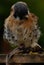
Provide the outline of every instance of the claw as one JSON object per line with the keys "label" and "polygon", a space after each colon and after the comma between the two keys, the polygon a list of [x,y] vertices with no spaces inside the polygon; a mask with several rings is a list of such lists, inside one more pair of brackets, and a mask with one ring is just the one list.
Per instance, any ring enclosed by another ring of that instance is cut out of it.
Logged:
{"label": "claw", "polygon": [[44,51],[43,49],[38,46],[34,46],[36,47],[32,48],[32,52],[43,53]]}

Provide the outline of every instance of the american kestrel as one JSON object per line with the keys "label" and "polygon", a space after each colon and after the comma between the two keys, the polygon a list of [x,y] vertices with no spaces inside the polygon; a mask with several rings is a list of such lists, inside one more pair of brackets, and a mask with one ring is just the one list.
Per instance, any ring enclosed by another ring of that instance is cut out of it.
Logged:
{"label": "american kestrel", "polygon": [[[38,27],[38,17],[36,15],[30,12],[29,8],[28,8],[27,4],[25,2],[18,2],[16,3],[11,7],[11,12],[10,13],[10,15],[5,19],[5,23],[4,23],[4,34],[3,37],[5,40],[7,40],[9,44],[9,43],[13,45],[14,45],[19,48],[20,50],[25,50],[26,51],[28,49],[30,50],[30,47],[32,51],[35,48],[35,52],[37,50],[37,47],[41,49],[41,46],[38,44],[38,41],[41,33],[41,31],[39,30],[39,27]],[[26,50],[25,49],[26,49]]]}

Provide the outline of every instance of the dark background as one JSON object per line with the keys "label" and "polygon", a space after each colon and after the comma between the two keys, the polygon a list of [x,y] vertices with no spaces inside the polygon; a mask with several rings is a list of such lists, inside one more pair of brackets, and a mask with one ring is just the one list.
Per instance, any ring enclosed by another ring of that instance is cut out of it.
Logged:
{"label": "dark background", "polygon": [[11,6],[16,2],[21,1],[23,1],[27,3],[29,7],[30,12],[31,12],[37,15],[39,18],[38,24],[39,24],[41,32],[42,32],[42,34],[38,42],[44,49],[44,0],[0,0],[0,52],[4,49],[3,46],[4,42],[3,44],[3,26],[5,18],[7,18],[9,15]]}

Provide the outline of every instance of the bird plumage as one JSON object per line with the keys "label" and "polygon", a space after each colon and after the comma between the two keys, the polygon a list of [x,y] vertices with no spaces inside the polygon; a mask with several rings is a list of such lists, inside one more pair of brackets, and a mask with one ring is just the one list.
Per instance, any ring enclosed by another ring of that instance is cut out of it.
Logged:
{"label": "bird plumage", "polygon": [[[39,46],[41,48],[41,46],[38,44],[38,40],[39,40],[40,34],[42,33],[40,31],[37,23],[38,23],[38,17],[36,15],[30,12],[26,6],[28,5],[23,4],[23,2],[17,2],[16,6],[14,5],[12,6],[12,10],[8,18],[7,17],[4,24],[4,34],[3,37],[5,40],[7,39],[10,44],[13,44],[17,46],[20,46],[21,44],[24,44],[27,49],[27,47],[31,47],[34,48],[35,46]],[[18,4],[20,6],[21,5],[21,7],[20,8],[18,7]],[[26,10],[25,9],[23,10],[23,7],[25,8],[26,7]],[[15,10],[15,7],[16,7],[17,11]],[[19,13],[20,13],[20,16],[19,16]],[[20,18],[21,16],[22,18]],[[20,11],[19,10],[20,9]],[[27,11],[25,12],[25,11]],[[26,12],[28,12],[26,13]],[[16,15],[16,14],[18,14]],[[15,17],[15,16],[17,16]],[[24,6],[23,6],[24,5]],[[16,6],[17,6],[17,7]],[[25,7],[24,7],[25,6]],[[18,8],[17,7],[18,7]],[[19,9],[18,8],[19,8]],[[22,10],[22,11],[21,10]],[[25,11],[24,11],[25,10]],[[23,13],[22,13],[23,12]],[[23,14],[23,15],[22,15]],[[21,15],[22,15],[22,16]]]}

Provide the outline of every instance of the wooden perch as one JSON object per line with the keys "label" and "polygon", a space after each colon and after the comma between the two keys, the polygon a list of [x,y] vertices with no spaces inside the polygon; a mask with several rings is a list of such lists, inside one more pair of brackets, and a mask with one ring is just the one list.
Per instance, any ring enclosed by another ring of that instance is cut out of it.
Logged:
{"label": "wooden perch", "polygon": [[[42,54],[38,54],[32,53],[34,54],[26,54],[18,55],[14,55],[9,61],[9,63],[43,63],[44,61],[44,53]],[[4,54],[0,55],[0,63],[6,63],[6,56],[7,55]]]}
{"label": "wooden perch", "polygon": [[18,63],[36,63],[41,62],[39,63],[44,62],[44,54],[32,54],[30,55],[14,55],[12,59],[10,60],[13,64],[13,62]]}

